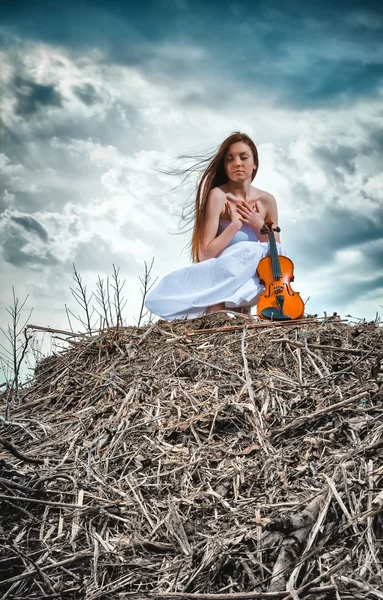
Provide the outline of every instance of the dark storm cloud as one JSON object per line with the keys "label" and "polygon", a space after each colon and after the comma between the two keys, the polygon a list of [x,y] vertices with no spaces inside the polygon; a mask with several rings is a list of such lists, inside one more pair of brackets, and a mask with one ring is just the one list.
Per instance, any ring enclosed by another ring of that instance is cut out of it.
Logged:
{"label": "dark storm cloud", "polygon": [[13,86],[15,91],[15,96],[17,100],[14,111],[18,116],[29,117],[43,107],[49,106],[60,107],[62,106],[62,98],[59,92],[55,89],[54,85],[43,85],[16,75],[13,82]]}
{"label": "dark storm cloud", "polygon": [[[5,190],[15,195],[14,205],[19,211],[32,213],[42,210],[57,210],[69,202],[80,205],[91,199],[96,202],[105,197],[105,190],[100,184],[100,178],[105,172],[106,166],[95,164],[85,148],[77,153],[70,146],[79,140],[88,140],[106,146],[116,144],[116,131],[121,132],[126,131],[126,136],[121,136],[118,146],[120,152],[128,156],[138,151],[147,149],[147,140],[142,116],[136,108],[120,100],[118,105],[108,107],[99,113],[86,118],[61,111],[60,120],[49,118],[36,122],[33,127],[20,128],[17,123],[10,127],[0,121],[0,151],[5,153],[12,166],[23,165],[22,177],[29,181],[36,181],[38,192],[20,189],[18,181],[14,181],[6,174],[0,177],[0,214],[6,207],[6,203],[1,198]],[[53,179],[50,175],[46,184],[43,177],[48,170],[57,174]],[[35,172],[41,172],[41,178],[36,178]],[[121,109],[124,113],[124,120],[121,122]],[[77,186],[71,185],[76,180]]]}
{"label": "dark storm cloud", "polygon": [[[383,276],[380,275],[367,281],[355,283],[350,283],[351,293],[354,291],[357,297],[362,297],[368,292],[381,289],[382,291],[382,300],[383,298]],[[340,293],[338,297],[339,300],[347,301],[351,297],[348,295]]]}
{"label": "dark storm cloud", "polygon": [[[287,248],[291,245],[295,245],[295,257],[291,257],[301,268],[314,269],[333,263],[335,252],[342,250],[354,249],[370,242],[383,241],[383,216],[382,211],[368,217],[360,213],[352,212],[347,209],[328,206],[320,218],[306,219],[304,223],[298,222],[292,227],[286,228],[283,238]],[[381,250],[371,246],[366,246],[363,250],[371,265],[378,265],[381,258]]]}
{"label": "dark storm cloud", "polygon": [[20,217],[14,216],[13,215],[10,217],[13,222],[22,226],[26,231],[30,231],[36,233],[40,239],[44,241],[48,241],[48,236],[47,232],[43,226],[33,217],[29,215],[25,215]]}
{"label": "dark storm cloud", "polygon": [[367,264],[378,273],[382,272],[383,262],[383,236],[379,245],[371,245],[364,250],[365,255]]}
{"label": "dark storm cloud", "polygon": [[[81,173],[86,176],[86,171],[94,172],[95,166],[90,164],[86,156],[80,161],[74,161],[68,158],[68,150],[64,147],[52,147],[51,142],[53,137],[60,140],[64,145],[74,140],[86,140],[91,139],[102,144],[114,146],[116,142],[116,131],[126,131],[126,136],[119,139],[119,149],[126,154],[130,154],[140,150],[147,149],[147,140],[144,128],[145,123],[138,109],[128,102],[120,99],[114,105],[104,107],[104,111],[84,117],[70,112],[61,111],[59,120],[54,118],[44,119],[34,124],[33,128],[19,128],[17,123],[13,126],[7,125],[0,119],[0,146],[12,163],[24,163],[26,154],[28,157],[28,163],[32,169],[36,160],[36,168],[40,168],[42,159],[47,166],[60,172],[65,171],[69,178],[78,177]],[[45,142],[50,145],[48,154],[42,149]],[[57,190],[57,195],[65,195],[65,190]],[[31,206],[35,205],[36,199],[30,198]],[[45,153],[43,157],[39,154],[39,150]],[[120,119],[122,111],[124,115],[124,120]],[[24,211],[24,204],[20,209]]]}
{"label": "dark storm cloud", "polygon": [[[107,272],[111,273],[113,264],[122,269],[125,276],[140,273],[142,268],[133,255],[126,253],[122,254],[114,252],[109,242],[96,233],[88,240],[79,243],[70,258],[64,262],[59,260],[52,252],[49,246],[51,240],[46,230],[35,218],[28,215],[16,215],[9,211],[0,216],[0,249],[6,262],[18,267],[28,266],[37,268],[42,265],[55,265],[60,262],[64,270],[74,262],[81,271],[88,270],[98,273]],[[39,240],[36,244],[36,235]]]}
{"label": "dark storm cloud", "polygon": [[[374,152],[383,153],[383,127],[379,127],[379,122],[372,124],[367,122],[363,122],[363,126],[368,133],[369,140],[367,145],[363,146],[363,152],[367,154]],[[383,119],[383,111],[381,111],[380,115],[377,116]]]}
{"label": "dark storm cloud", "polygon": [[74,86],[72,89],[75,94],[82,102],[88,106],[94,105],[98,100],[98,96],[94,87],[90,84],[86,84],[82,86]]}
{"label": "dark storm cloud", "polygon": [[[328,207],[320,219],[308,219],[303,223],[297,223],[292,227],[287,228],[283,235],[283,242],[287,250],[294,245],[294,252],[291,256],[295,266],[296,283],[292,287],[298,290],[299,284],[306,275],[311,276],[318,271],[323,279],[321,268],[335,265],[335,254],[339,251],[356,250],[361,253],[361,263],[353,265],[351,261],[342,269],[342,265],[337,265],[334,273],[329,280],[325,282],[325,288],[330,291],[320,295],[320,305],[329,312],[366,299],[366,294],[383,288],[383,278],[381,274],[383,262],[383,213],[368,217],[335,207]],[[315,302],[315,295],[311,300]],[[342,276],[342,280],[337,278]]]}
{"label": "dark storm cloud", "polygon": [[[327,310],[328,314],[337,307],[350,305],[360,300],[364,300],[369,292],[381,290],[381,297],[383,298],[383,276],[376,276],[368,280],[360,281],[346,281],[339,285],[334,284],[332,288],[329,292],[321,297],[321,305]],[[376,305],[374,309],[378,311],[378,305]],[[352,315],[358,317],[363,315]]]}
{"label": "dark storm cloud", "polygon": [[[297,108],[317,107],[345,103],[356,98],[376,95],[383,78],[381,57],[383,30],[382,12],[377,2],[322,2],[317,5],[294,2],[245,1],[238,3],[224,0],[217,2],[153,0],[145,3],[142,8],[123,2],[73,2],[57,5],[54,12],[48,0],[21,5],[9,2],[3,10],[3,27],[22,36],[60,44],[81,52],[85,48],[96,47],[104,53],[106,60],[126,65],[138,65],[152,77],[172,84],[174,79],[197,83],[195,93],[186,94],[184,103],[199,102],[200,87],[204,84],[205,103],[211,105],[211,90],[216,79],[209,76],[229,73],[236,86],[246,85],[246,89],[268,94],[269,100]],[[202,50],[202,56],[182,50],[188,46]],[[95,96],[86,92],[82,101],[91,103]],[[169,51],[164,53],[158,51],[165,42]]]}
{"label": "dark storm cloud", "polygon": [[31,255],[23,250],[23,246],[27,241],[16,234],[15,232],[9,232],[7,236],[3,240],[1,249],[3,253],[3,257],[5,261],[17,267],[23,267],[27,265],[36,267],[40,265],[53,265],[58,263],[57,259],[52,254],[48,252],[44,255],[40,256]]}
{"label": "dark storm cloud", "polygon": [[310,107],[317,108],[339,104],[345,104],[358,98],[369,97],[378,94],[380,86],[383,80],[383,63],[373,62],[369,64],[364,64],[363,60],[333,59],[329,60],[313,58],[307,66],[297,73],[286,76],[282,73],[276,73],[279,77],[278,87],[280,100],[287,105],[299,109]]}
{"label": "dark storm cloud", "polygon": [[334,145],[330,148],[324,146],[315,148],[312,153],[315,160],[319,163],[329,180],[339,189],[339,186],[345,183],[345,180],[348,175],[354,175],[356,172],[356,159],[360,153],[359,149],[340,145]]}
{"label": "dark storm cloud", "polygon": [[[320,299],[310,295],[306,307],[306,311],[311,312],[316,312],[320,314],[325,310],[327,315],[331,315],[333,311],[340,311],[344,317],[349,315],[344,312],[349,313],[351,304],[355,306],[361,300],[362,306],[367,296],[371,305],[371,319],[373,312],[380,312],[379,304],[382,302],[378,299],[375,305],[372,301],[373,292],[381,289],[381,297],[383,298],[383,277],[376,277],[367,281],[357,282],[342,282],[342,285],[337,285],[329,286],[328,292],[320,295]],[[355,314],[353,309],[352,317],[364,319],[366,314]],[[298,289],[298,287],[293,284],[293,289]]]}
{"label": "dark storm cloud", "polygon": [[53,265],[58,262],[56,258],[49,250],[46,243],[40,244],[37,252],[36,246],[33,242],[33,235],[36,235],[43,242],[48,242],[48,237],[46,231],[40,223],[32,217],[25,215],[17,217],[9,212],[0,216],[0,247],[5,261],[17,267],[22,267],[28,265],[33,268],[43,265]]}
{"label": "dark storm cloud", "polygon": [[329,167],[341,169],[345,171],[349,174],[354,174],[356,170],[355,161],[358,155],[358,151],[354,148],[340,145],[335,147],[330,148],[322,146],[315,149],[313,153],[315,157],[319,158],[322,165],[326,171]]}

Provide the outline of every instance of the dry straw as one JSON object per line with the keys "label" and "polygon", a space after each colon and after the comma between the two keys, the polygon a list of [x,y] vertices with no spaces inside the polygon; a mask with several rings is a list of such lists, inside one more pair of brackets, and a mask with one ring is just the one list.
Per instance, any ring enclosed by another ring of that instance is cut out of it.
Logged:
{"label": "dry straw", "polygon": [[379,357],[383,356],[382,329],[372,324],[352,326],[340,321],[310,319],[288,324],[250,325],[238,316],[235,321],[227,315],[218,314],[188,322],[158,323],[148,327],[111,329],[93,337],[74,337],[71,349],[41,361],[31,386],[24,390],[22,407],[12,406],[9,418],[0,420],[0,492],[1,512],[0,593],[3,600],[20,598],[107,599],[130,598],[239,599],[320,599],[383,598],[382,539],[383,492],[382,379]]}

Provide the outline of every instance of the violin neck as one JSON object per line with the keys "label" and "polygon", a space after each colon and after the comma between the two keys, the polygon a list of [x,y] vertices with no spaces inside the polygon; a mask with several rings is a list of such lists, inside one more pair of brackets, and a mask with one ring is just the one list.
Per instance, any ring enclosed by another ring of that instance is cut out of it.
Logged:
{"label": "violin neck", "polygon": [[276,244],[274,232],[271,230],[269,231],[270,251],[272,266],[272,270],[274,279],[281,279],[282,275],[280,264],[279,257]]}

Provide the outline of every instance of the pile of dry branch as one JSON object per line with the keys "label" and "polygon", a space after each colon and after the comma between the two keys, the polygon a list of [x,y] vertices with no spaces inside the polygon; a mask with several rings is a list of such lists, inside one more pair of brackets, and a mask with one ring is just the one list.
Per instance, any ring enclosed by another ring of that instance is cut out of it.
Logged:
{"label": "pile of dry branch", "polygon": [[31,386],[21,392],[21,406],[14,400],[7,419],[0,421],[0,495],[1,511],[0,594],[2,599],[61,598],[65,599],[172,598],[247,598],[338,599],[383,598],[382,544],[383,532],[383,424],[382,329],[372,324],[352,326],[340,321],[313,320],[284,324],[245,323],[242,318],[219,314],[191,321],[159,322],[149,327],[111,329],[95,337],[72,342],[71,349],[41,361]]}

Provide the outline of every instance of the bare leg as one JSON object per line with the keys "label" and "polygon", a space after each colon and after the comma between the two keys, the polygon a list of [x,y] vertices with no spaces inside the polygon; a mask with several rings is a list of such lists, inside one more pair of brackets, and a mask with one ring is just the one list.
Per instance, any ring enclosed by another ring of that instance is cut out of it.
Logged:
{"label": "bare leg", "polygon": [[208,307],[207,307],[205,315],[206,314],[214,313],[225,309],[225,303],[219,303]]}

